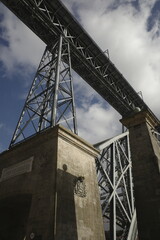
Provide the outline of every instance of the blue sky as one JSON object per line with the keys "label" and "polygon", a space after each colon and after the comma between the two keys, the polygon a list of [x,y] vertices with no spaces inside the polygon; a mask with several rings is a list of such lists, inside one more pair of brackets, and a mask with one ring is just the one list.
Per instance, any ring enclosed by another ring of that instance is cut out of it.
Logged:
{"label": "blue sky", "polygon": [[[135,89],[137,92],[142,91],[144,100],[158,117],[160,117],[159,105],[160,99],[160,70],[159,66],[160,60],[160,1],[152,0],[135,1],[133,0],[119,0],[115,1],[111,0],[62,0],[67,7],[76,17],[83,27],[88,31],[91,36],[103,50],[109,49],[110,58]],[[0,81],[1,85],[0,92],[0,151],[5,150],[8,146],[10,141],[24,103],[26,95],[30,86],[46,45],[39,39],[7,9],[0,3]],[[75,97],[76,97],[79,135],[90,142],[94,143],[118,134],[121,132],[121,126],[119,122],[120,117],[118,113],[105,102],[103,100],[94,90],[87,86],[81,78],[74,73]]]}

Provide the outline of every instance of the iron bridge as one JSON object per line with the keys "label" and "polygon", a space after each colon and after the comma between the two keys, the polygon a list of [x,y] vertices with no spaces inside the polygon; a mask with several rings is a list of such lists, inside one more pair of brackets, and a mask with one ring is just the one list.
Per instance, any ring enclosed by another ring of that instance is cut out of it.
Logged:
{"label": "iron bridge", "polygon": [[[16,0],[12,1],[6,0],[0,0],[7,7],[24,23],[46,44],[46,48],[41,60],[23,109],[11,142],[10,147],[22,140],[26,139],[26,135],[30,136],[51,126],[64,122],[69,129],[77,134],[77,128],[73,90],[71,68],[76,72],[111,105],[124,117],[128,116],[138,110],[147,110],[154,116],[149,108],[131,86],[107,56],[106,52],[102,51],[61,2],[57,0]],[[121,135],[103,142],[95,145],[101,152],[100,156],[96,160],[97,172],[105,230],[108,237],[107,239],[115,240],[119,239],[124,240],[137,240],[137,231],[136,212],[134,204],[134,199],[132,175],[132,163],[130,154],[129,139],[129,133],[127,132]],[[160,137],[159,133],[153,132],[159,141]]]}
{"label": "iron bridge", "polygon": [[80,25],[76,20],[59,0],[16,0],[12,1],[4,0],[0,0],[6,6],[23,22],[44,42],[52,52],[53,40],[62,34],[70,45],[70,51],[72,62],[72,68],[94,89],[109,103],[124,117],[133,112],[135,108],[144,109],[151,111],[141,98],[131,86],[107,56],[97,45],[84,29]]}

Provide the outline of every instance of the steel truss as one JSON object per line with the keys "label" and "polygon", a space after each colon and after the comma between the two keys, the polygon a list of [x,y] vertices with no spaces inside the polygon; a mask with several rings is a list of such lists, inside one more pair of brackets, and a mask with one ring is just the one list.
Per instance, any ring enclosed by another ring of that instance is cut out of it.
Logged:
{"label": "steel truss", "polygon": [[51,51],[46,47],[31,87],[14,134],[10,146],[28,137],[49,127],[54,126],[58,124],[62,124],[73,132],[77,134],[77,129],[75,109],[71,68],[70,47],[64,36],[60,35],[54,42],[52,46],[50,46]]}
{"label": "steel truss", "polygon": [[116,137],[95,145],[101,152],[99,157],[96,160],[97,173],[100,192],[100,197],[103,215],[104,219],[104,223],[106,234],[106,239],[117,240],[117,239],[126,240],[137,240],[137,229],[136,214],[134,204],[133,182],[132,175],[132,165],[130,153],[129,140],[129,134],[130,133],[126,132]]}
{"label": "steel truss", "polygon": [[54,38],[64,33],[64,29],[67,31],[66,38],[70,43],[72,62],[72,66],[75,71],[89,84],[123,116],[126,116],[132,112],[134,112],[137,107],[140,109],[148,109],[151,113],[151,111],[141,98],[130,85],[106,55],[96,44],[92,39],[72,16],[61,2],[57,0],[16,0],[16,1],[0,0],[12,11],[31,29],[49,46],[52,42]]}

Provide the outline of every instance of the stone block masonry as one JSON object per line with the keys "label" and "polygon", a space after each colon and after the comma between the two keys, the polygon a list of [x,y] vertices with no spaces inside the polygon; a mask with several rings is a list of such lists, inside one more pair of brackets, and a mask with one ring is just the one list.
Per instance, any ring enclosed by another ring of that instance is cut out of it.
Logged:
{"label": "stone block masonry", "polygon": [[135,195],[135,201],[137,212],[137,217],[139,237],[140,240],[156,240],[160,239],[160,146],[156,138],[153,134],[152,131],[159,123],[150,112],[146,111],[142,111],[122,120],[122,122],[129,130],[130,144],[131,150],[131,154],[133,166],[133,176]]}
{"label": "stone block masonry", "polygon": [[74,134],[62,127],[57,126],[40,133],[33,137],[17,145],[0,155],[0,224],[0,239],[29,240],[31,239],[38,240],[105,240],[104,231],[96,173],[94,160],[98,153],[92,146]]}

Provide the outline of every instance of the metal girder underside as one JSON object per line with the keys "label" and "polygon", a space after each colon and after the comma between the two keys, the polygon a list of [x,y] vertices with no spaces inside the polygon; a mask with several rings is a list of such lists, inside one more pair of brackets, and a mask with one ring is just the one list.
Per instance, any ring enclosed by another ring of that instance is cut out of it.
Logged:
{"label": "metal girder underside", "polygon": [[106,235],[106,239],[117,240],[117,239],[126,240],[137,240],[137,227],[136,214],[134,204],[133,182],[132,173],[132,165],[130,153],[129,138],[129,133],[127,132],[118,136],[95,145],[100,151],[100,156],[96,160],[96,165],[98,181],[100,193],[100,197]]}
{"label": "metal girder underside", "polygon": [[100,49],[92,39],[72,16],[61,2],[57,0],[16,0],[12,1],[4,0],[0,0],[4,4],[38,36],[46,43],[48,47],[52,46],[53,40],[58,36],[64,33],[64,28],[67,33],[65,37],[70,44],[72,63],[72,68],[93,88],[119,112],[123,117],[128,115],[134,111],[137,107],[141,109],[147,109],[151,112],[148,107],[139,96],[102,50]]}

